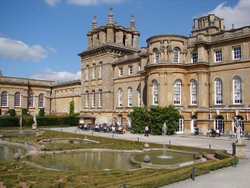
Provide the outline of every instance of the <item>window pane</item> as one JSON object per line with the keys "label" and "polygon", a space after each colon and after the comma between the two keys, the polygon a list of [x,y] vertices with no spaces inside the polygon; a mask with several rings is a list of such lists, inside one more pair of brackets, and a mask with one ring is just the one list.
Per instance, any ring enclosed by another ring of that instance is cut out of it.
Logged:
{"label": "window pane", "polygon": [[242,58],[241,57],[241,47],[234,47],[233,50],[233,58],[234,60]]}
{"label": "window pane", "polygon": [[180,105],[181,103],[181,80],[180,82],[179,80],[175,82],[174,85],[174,104]]}
{"label": "window pane", "polygon": [[173,54],[173,62],[175,63],[179,63],[179,50],[178,49],[174,49]]}
{"label": "window pane", "polygon": [[39,106],[37,107],[41,108],[44,107],[44,96],[45,95],[41,94],[39,96]]}
{"label": "window pane", "polygon": [[192,80],[191,83],[190,88],[191,86],[191,103],[192,105],[196,105],[197,103],[197,82],[194,80]]}
{"label": "window pane", "polygon": [[153,82],[153,105],[158,105],[158,83],[155,79]]}
{"label": "window pane", "polygon": [[20,93],[18,92],[16,92],[14,98],[14,106],[16,107],[20,107]]}
{"label": "window pane", "polygon": [[239,78],[235,78],[233,83],[234,85],[234,104],[241,104],[242,102],[242,88],[241,79]]}
{"label": "window pane", "polygon": [[215,54],[215,62],[221,62],[222,60],[222,51],[220,50],[216,50],[214,56]]}
{"label": "window pane", "polygon": [[198,52],[193,52],[192,55],[192,59],[193,63],[197,63],[198,61]]}
{"label": "window pane", "polygon": [[6,107],[8,106],[7,99],[8,97],[6,96],[8,96],[6,91],[3,91],[1,94],[1,106]]}

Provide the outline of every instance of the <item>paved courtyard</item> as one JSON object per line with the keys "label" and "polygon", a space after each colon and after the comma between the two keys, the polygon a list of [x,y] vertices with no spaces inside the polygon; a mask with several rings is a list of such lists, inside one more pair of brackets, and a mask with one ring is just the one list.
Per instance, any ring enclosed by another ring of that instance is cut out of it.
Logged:
{"label": "paved courtyard", "polygon": [[[250,163],[250,140],[243,138],[243,142],[246,144],[247,150],[247,159],[242,159],[239,164],[235,167],[230,167],[211,172],[208,174],[196,177],[194,181],[190,179],[186,180],[176,183],[169,185],[163,187],[166,188],[190,188],[188,187],[197,188],[238,188],[249,187]],[[145,142],[151,142],[163,144],[164,143],[170,143],[176,145],[196,146],[197,147],[219,149],[226,149],[230,153],[232,153],[232,143],[235,139],[228,137],[218,137],[212,138],[204,136],[187,136],[183,135],[165,136],[152,136],[146,137],[141,134],[132,134],[128,132],[125,134],[116,134],[99,132],[85,131],[80,130],[75,127],[71,127],[67,128],[50,128],[53,130],[68,132],[79,134],[93,135],[96,136],[107,137],[115,139],[133,140]]]}

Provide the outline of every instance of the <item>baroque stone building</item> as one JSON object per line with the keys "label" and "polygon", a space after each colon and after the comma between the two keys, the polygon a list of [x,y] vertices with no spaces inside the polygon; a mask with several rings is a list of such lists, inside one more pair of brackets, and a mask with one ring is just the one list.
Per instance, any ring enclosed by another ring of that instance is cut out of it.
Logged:
{"label": "baroque stone building", "polygon": [[[76,111],[81,112],[83,117],[90,118],[97,123],[112,123],[117,122],[130,125],[129,113],[133,111],[133,107],[156,105],[160,106],[173,105],[178,108],[182,116],[179,122],[177,133],[193,134],[197,126],[201,132],[206,133],[208,128],[213,128],[229,134],[234,133],[234,117],[240,118],[242,131],[250,132],[250,122],[249,118],[250,108],[250,76],[250,26],[225,30],[224,20],[212,14],[195,19],[191,36],[186,36],[174,34],[165,34],[152,36],[147,40],[147,48],[138,48],[139,32],[136,28],[135,20],[132,16],[128,28],[117,24],[114,20],[113,12],[110,8],[107,24],[98,27],[96,17],[93,18],[92,27],[88,34],[88,48],[80,53],[82,77],[80,81],[75,81],[59,84],[47,81],[36,81],[42,84],[38,86],[34,85],[37,90],[36,97],[39,105],[39,93],[43,93],[46,100],[46,112],[67,112],[69,100],[75,100]],[[1,101],[9,90],[14,97],[15,84],[7,85],[1,76]],[[26,83],[24,93],[30,90]],[[27,98],[27,94],[23,94],[24,98]],[[6,106],[10,108],[14,106]]]}

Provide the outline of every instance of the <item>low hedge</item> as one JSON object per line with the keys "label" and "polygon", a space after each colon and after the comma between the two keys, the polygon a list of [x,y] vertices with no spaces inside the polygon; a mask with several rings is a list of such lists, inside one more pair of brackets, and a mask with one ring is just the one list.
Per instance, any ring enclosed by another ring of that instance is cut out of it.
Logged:
{"label": "low hedge", "polygon": [[[65,117],[50,116],[38,117],[40,116],[36,117],[38,127],[39,126],[61,126],[63,125],[76,126],[78,125],[79,119],[77,116],[63,116]],[[0,117],[0,127],[19,127],[19,123],[20,117],[13,117],[7,116],[4,116]],[[34,124],[33,117],[31,116],[23,116],[22,119],[22,126],[32,126],[33,122]]]}
{"label": "low hedge", "polygon": [[0,117],[0,127],[18,127],[19,125],[19,119],[16,117],[7,116],[4,116]]}

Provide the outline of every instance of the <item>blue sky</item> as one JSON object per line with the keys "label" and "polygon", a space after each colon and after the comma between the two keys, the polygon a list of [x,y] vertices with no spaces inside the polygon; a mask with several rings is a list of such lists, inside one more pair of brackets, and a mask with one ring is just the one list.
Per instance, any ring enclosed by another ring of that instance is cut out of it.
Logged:
{"label": "blue sky", "polygon": [[141,35],[139,41],[140,47],[146,46],[146,39],[154,35],[161,34],[179,34],[189,36],[191,32],[193,23],[193,18],[202,16],[212,12],[225,19],[226,29],[230,29],[233,23],[236,27],[241,27],[246,25],[250,25],[250,0],[146,0],[0,0],[0,69],[4,76],[30,78],[55,80],[60,81],[72,80],[80,78],[80,60],[78,53],[87,48],[87,33],[90,29],[93,16],[97,15],[97,25],[107,25],[107,16],[109,8],[113,7],[114,16],[119,25],[123,25],[129,27],[130,16],[134,14],[136,22],[136,26]]}

